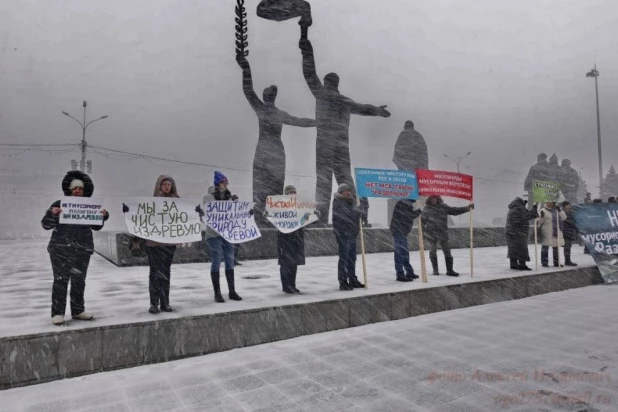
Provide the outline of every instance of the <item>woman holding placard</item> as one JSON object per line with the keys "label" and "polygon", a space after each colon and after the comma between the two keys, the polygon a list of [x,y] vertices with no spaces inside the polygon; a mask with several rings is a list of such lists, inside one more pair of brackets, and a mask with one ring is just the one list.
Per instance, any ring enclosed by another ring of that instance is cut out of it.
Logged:
{"label": "woman holding placard", "polygon": [[[100,230],[104,225],[60,224],[61,202],[60,200],[52,204],[41,221],[43,229],[53,231],[48,247],[54,278],[52,292],[52,304],[51,313],[53,325],[60,325],[64,323],[64,319],[69,281],[71,284],[70,297],[72,318],[76,320],[92,320],[93,316],[85,311],[84,295],[85,289],[85,281],[90,258],[94,251],[92,230]],[[65,196],[84,197],[91,197],[94,190],[93,182],[88,175],[80,171],[69,171],[62,181],[62,189]],[[102,208],[103,222],[109,218],[108,212]]]}
{"label": "woman holding placard", "polygon": [[[223,260],[225,266],[225,274],[228,285],[229,295],[229,299],[239,301],[243,299],[235,292],[234,265],[234,248],[232,244],[227,241],[208,225],[206,228],[206,239],[210,250],[211,264],[211,279],[214,291],[215,301],[221,303],[225,302],[221,293],[220,282],[220,266]],[[203,199],[203,203],[215,201],[239,200],[236,195],[232,195],[228,188],[228,178],[222,173],[215,170],[214,181],[214,185],[209,188],[208,192]]]}
{"label": "woman holding placard", "polygon": [[[305,245],[304,236],[305,232],[303,227],[290,233],[286,233],[278,232],[277,244],[278,262],[280,266],[280,274],[282,286],[282,291],[288,294],[300,293],[300,290],[296,288],[296,282],[297,270],[299,265],[305,265],[305,256],[304,249]],[[284,190],[284,194],[290,196],[296,196],[297,192],[293,185],[287,185]]]}
{"label": "woman holding placard", "polygon": [[[162,311],[167,312],[172,312],[173,310],[169,304],[169,300],[171,273],[171,267],[176,248],[175,244],[163,244],[150,240],[146,240],[146,248],[150,270],[149,275],[149,284],[150,304],[149,313],[156,314]],[[167,175],[161,175],[157,180],[154,191],[153,197],[164,197],[177,198],[179,197],[174,179]]]}
{"label": "woman holding placard", "polygon": [[547,202],[540,212],[540,217],[538,223],[542,233],[541,263],[543,267],[549,267],[549,248],[552,247],[553,263],[555,267],[559,267],[559,247],[564,246],[563,222],[567,219],[565,212],[558,207],[555,202]]}

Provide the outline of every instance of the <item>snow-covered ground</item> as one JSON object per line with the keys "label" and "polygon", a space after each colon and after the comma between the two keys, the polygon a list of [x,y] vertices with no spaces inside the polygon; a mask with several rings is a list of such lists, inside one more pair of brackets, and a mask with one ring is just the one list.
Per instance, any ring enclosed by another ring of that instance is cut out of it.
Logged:
{"label": "snow-covered ground", "polygon": [[[299,268],[297,286],[303,293],[299,295],[286,295],[281,290],[277,260],[248,261],[236,268],[237,290],[244,299],[240,302],[214,303],[210,276],[210,264],[204,263],[173,265],[170,299],[175,312],[155,315],[148,314],[148,267],[132,267],[118,268],[96,254],[92,257],[87,279],[85,298],[87,310],[93,313],[97,319],[91,322],[70,321],[61,327],[51,325],[50,315],[52,274],[45,241],[1,241],[0,246],[0,293],[3,308],[0,312],[0,337],[60,330],[64,328],[78,328],[198,315],[280,305],[304,303],[347,297],[389,292],[530,274],[510,271],[506,257],[506,248],[484,248],[475,250],[475,276],[470,278],[468,249],[454,250],[455,268],[462,275],[458,278],[429,276],[427,285],[417,281],[409,283],[395,282],[392,254],[371,254],[366,257],[369,282],[368,290],[339,291],[336,272],[337,256],[308,258],[305,266]],[[582,254],[582,248],[575,247],[574,260],[582,265],[593,265],[592,259]],[[414,268],[420,273],[420,254],[412,251],[411,258]],[[357,263],[357,273],[362,280],[362,266],[360,256]],[[227,292],[227,287],[222,277],[222,289]],[[255,276],[267,276],[259,279],[246,279]],[[443,260],[440,256],[440,266],[444,268]],[[531,246],[531,257],[534,252]]]}
{"label": "snow-covered ground", "polygon": [[168,411],[233,412],[252,411],[447,412],[548,411],[615,412],[618,407],[618,286],[598,285],[525,299],[481,306],[331,332],[160,364],[103,373],[0,392],[0,403],[4,412],[25,411],[65,412],[70,411],[109,412]]}

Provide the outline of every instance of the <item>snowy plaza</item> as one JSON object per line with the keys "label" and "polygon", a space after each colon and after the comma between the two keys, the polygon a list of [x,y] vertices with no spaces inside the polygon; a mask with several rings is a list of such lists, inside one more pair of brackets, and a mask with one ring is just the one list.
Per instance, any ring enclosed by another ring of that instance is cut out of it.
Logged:
{"label": "snowy plaza", "polygon": [[3,412],[54,412],[75,411],[102,412],[207,411],[216,412],[280,411],[293,412],[312,411],[441,412],[558,411],[615,412],[618,408],[618,327],[614,314],[618,309],[618,287],[598,285],[514,301],[486,305],[303,337],[199,357],[0,391],[0,402]]}
{"label": "snowy plaza", "polygon": [[[175,312],[152,315],[148,313],[148,267],[117,267],[95,253],[92,258],[88,272],[85,296],[86,308],[96,316],[92,322],[70,321],[62,327],[51,325],[50,316],[52,274],[45,241],[5,242],[0,247],[0,275],[4,309],[0,314],[0,337],[21,335],[70,329],[169,319],[276,306],[289,305],[379,294],[527,275],[565,269],[546,269],[539,267],[539,272],[521,272],[509,270],[505,247],[475,249],[475,264],[474,279],[470,275],[470,260],[469,249],[454,249],[455,267],[461,274],[458,278],[428,275],[428,283],[423,283],[419,280],[404,283],[395,281],[392,253],[366,254],[369,288],[350,291],[339,291],[337,280],[337,256],[308,258],[305,266],[299,267],[297,287],[303,292],[299,295],[287,295],[282,292],[277,260],[246,261],[237,268],[237,289],[243,298],[240,302],[227,301],[223,304],[215,303],[209,276],[210,263],[173,264],[172,271],[170,300]],[[594,266],[593,258],[583,254],[581,248],[576,248],[574,257],[581,267]],[[411,251],[411,263],[420,275],[420,253]],[[362,279],[362,263],[359,255],[357,265],[358,276]],[[534,257],[534,247],[530,245],[530,254]],[[443,260],[440,256],[440,263],[443,269]]]}

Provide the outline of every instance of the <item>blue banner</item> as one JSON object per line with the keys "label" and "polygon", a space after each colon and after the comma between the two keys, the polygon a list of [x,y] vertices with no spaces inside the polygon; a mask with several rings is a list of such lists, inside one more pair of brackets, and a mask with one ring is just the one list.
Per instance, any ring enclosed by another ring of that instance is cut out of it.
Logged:
{"label": "blue banner", "polygon": [[379,198],[406,199],[416,199],[419,197],[417,181],[415,173],[407,171],[375,169],[356,168],[355,171],[357,191],[360,198],[366,198],[370,197]]}
{"label": "blue banner", "polygon": [[574,206],[573,211],[579,235],[594,259],[604,279],[607,283],[618,282],[618,204],[588,204]]}

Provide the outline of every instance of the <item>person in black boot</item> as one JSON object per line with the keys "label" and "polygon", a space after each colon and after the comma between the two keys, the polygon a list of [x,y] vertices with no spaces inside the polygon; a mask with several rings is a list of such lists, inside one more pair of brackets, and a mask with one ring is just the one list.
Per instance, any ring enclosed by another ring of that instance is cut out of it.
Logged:
{"label": "person in black boot", "polygon": [[542,234],[541,262],[543,267],[549,267],[549,248],[552,247],[553,263],[554,267],[559,267],[559,248],[564,245],[563,223],[567,217],[564,211],[560,210],[555,202],[547,202],[544,208],[540,211],[539,224]]}
{"label": "person in black boot", "polygon": [[567,201],[562,203],[562,209],[566,215],[566,219],[563,223],[564,233],[564,246],[565,266],[575,267],[577,264],[571,261],[571,251],[573,243],[577,242],[578,238],[578,231],[573,213],[571,204]]}
{"label": "person in black boot", "polygon": [[390,230],[393,236],[394,248],[394,261],[397,281],[406,282],[412,281],[419,276],[414,273],[414,270],[410,263],[410,257],[407,238],[413,226],[414,219],[421,215],[421,210],[414,210],[415,200],[408,199],[398,200],[394,208],[390,226]]}
{"label": "person in black boot", "polygon": [[510,260],[510,268],[514,270],[532,270],[526,264],[530,259],[528,248],[529,227],[530,227],[529,221],[538,218],[537,205],[533,206],[532,211],[526,208],[527,201],[518,197],[509,204],[509,208],[505,230],[508,251],[507,256]]}
{"label": "person in black boot", "polygon": [[364,286],[358,279],[355,274],[355,268],[357,255],[356,251],[357,237],[360,230],[360,220],[363,214],[363,210],[354,204],[355,199],[352,193],[352,187],[347,184],[340,184],[334,198],[332,206],[333,210],[333,219],[332,217],[333,228],[339,249],[338,276],[340,290],[351,290],[355,288],[363,288]]}
{"label": "person in black boot", "polygon": [[[100,230],[104,225],[86,225],[60,224],[61,202],[60,200],[53,203],[46,212],[41,222],[43,229],[53,231],[47,250],[50,256],[53,274],[52,301],[51,313],[53,325],[63,325],[66,306],[67,294],[70,281],[70,302],[72,318],[78,320],[92,320],[93,316],[85,311],[84,295],[85,289],[85,281],[90,258],[94,251],[92,230]],[[91,197],[94,190],[93,182],[87,174],[79,171],[71,171],[66,174],[61,185],[64,196]],[[109,217],[108,213],[104,208],[101,212],[104,223]]]}
{"label": "person in black boot", "polygon": [[453,270],[453,259],[449,243],[448,224],[448,216],[455,216],[467,213],[474,208],[474,204],[464,207],[451,207],[445,204],[440,196],[428,196],[425,207],[422,212],[422,221],[425,240],[430,243],[430,260],[432,264],[434,275],[439,275],[437,256],[437,247],[439,243],[444,253],[448,276],[459,276],[459,274]]}
{"label": "person in black boot", "polygon": [[241,264],[238,257],[239,255],[240,244],[235,244],[234,247],[234,265],[237,266],[242,266],[242,262]]}
{"label": "person in black boot", "polygon": [[[225,302],[221,293],[220,282],[220,266],[223,260],[225,267],[225,275],[228,285],[229,299],[239,301],[243,299],[235,292],[234,269],[234,247],[213,229],[207,226],[206,229],[206,238],[210,251],[211,263],[211,278],[213,286],[215,301],[221,303]],[[215,170],[214,182],[214,186],[210,187],[207,194],[203,197],[203,203],[214,201],[238,200],[237,195],[232,195],[228,188],[228,180],[226,176]]]}
{"label": "person in black boot", "polygon": [[[169,304],[169,300],[171,273],[171,267],[176,248],[176,245],[159,243],[151,240],[146,240],[146,250],[150,269],[149,276],[149,284],[150,304],[149,313],[158,315],[161,311],[168,312],[174,311]],[[179,197],[174,179],[167,175],[160,175],[156,182],[153,197],[162,197],[177,198]],[[127,212],[129,209],[123,206],[123,211]]]}
{"label": "person in black boot", "polygon": [[[278,262],[280,266],[280,272],[282,287],[282,291],[289,294],[300,293],[296,286],[297,266],[305,264],[305,257],[304,250],[305,244],[304,240],[305,230],[303,227],[293,232],[287,233],[278,232],[277,245]],[[284,195],[295,196],[297,192],[295,186],[289,185],[284,188]]]}

